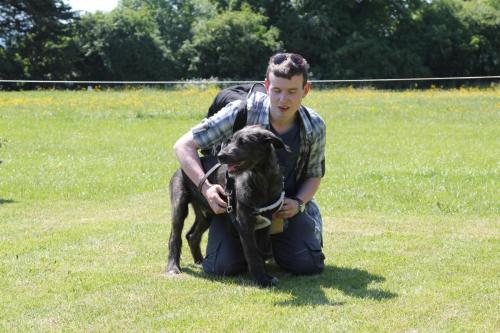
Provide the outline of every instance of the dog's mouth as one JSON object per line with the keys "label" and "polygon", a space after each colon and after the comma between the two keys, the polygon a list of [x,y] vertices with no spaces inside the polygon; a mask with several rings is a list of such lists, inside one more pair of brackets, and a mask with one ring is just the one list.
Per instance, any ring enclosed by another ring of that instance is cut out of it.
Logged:
{"label": "dog's mouth", "polygon": [[244,163],[244,161],[239,161],[241,162],[229,163],[228,162],[227,166],[229,173],[236,173],[240,171],[241,170]]}

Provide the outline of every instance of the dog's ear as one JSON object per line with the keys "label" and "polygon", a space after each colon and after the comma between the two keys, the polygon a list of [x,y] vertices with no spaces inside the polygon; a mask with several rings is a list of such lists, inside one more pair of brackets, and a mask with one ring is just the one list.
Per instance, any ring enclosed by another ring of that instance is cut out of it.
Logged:
{"label": "dog's ear", "polygon": [[291,151],[289,147],[283,142],[283,140],[271,132],[268,132],[266,136],[266,137],[265,141],[270,143],[271,144],[272,144],[275,149],[284,149],[288,152],[290,152]]}

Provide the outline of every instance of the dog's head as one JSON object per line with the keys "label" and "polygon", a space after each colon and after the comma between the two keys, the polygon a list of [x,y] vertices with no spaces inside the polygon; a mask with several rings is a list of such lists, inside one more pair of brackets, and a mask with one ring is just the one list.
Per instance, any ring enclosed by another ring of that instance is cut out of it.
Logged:
{"label": "dog's head", "polygon": [[259,165],[264,165],[269,162],[274,149],[283,149],[290,151],[281,139],[270,131],[263,128],[258,125],[254,125],[245,127],[234,134],[231,140],[220,152],[217,157],[220,162],[228,165],[228,171],[232,173],[239,173],[243,171],[253,169]]}

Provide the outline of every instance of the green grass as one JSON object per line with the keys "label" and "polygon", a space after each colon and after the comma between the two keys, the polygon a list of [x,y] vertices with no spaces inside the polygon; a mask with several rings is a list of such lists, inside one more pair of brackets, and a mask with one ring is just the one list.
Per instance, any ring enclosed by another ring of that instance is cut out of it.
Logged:
{"label": "green grass", "polygon": [[280,278],[279,287],[267,291],[254,286],[250,277],[217,278],[206,275],[193,263],[186,245],[181,260],[185,272],[175,279],[163,276],[169,227],[168,179],[178,165],[171,148],[177,137],[201,119],[216,90],[170,91],[142,90],[90,92],[41,91],[0,93],[0,239],[0,332],[51,331],[195,331],[199,332],[336,331],[478,331],[495,332],[500,326],[500,183],[500,93],[499,89],[395,92],[368,90],[313,91],[304,103],[318,110],[327,123],[327,173],[317,197],[324,214],[326,271],[317,277],[290,276],[271,263],[268,269]]}

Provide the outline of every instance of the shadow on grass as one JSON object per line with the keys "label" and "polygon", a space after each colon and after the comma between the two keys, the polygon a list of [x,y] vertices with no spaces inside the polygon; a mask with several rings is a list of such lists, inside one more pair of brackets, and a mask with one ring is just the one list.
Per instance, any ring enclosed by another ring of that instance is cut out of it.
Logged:
{"label": "shadow on grass", "polygon": [[15,201],[11,199],[4,199],[0,198],[0,205],[11,203],[15,203]]}
{"label": "shadow on grass", "polygon": [[[278,286],[273,290],[276,292],[283,292],[291,296],[291,299],[281,302],[277,302],[276,305],[289,306],[317,305],[340,306],[345,304],[345,302],[333,302],[329,300],[325,293],[325,289],[336,289],[351,297],[368,299],[380,301],[394,298],[398,296],[397,294],[368,286],[372,283],[377,283],[385,281],[385,278],[379,275],[372,274],[364,270],[352,268],[332,266],[326,266],[322,274],[311,276],[297,276],[283,272],[275,263],[268,266],[268,273],[279,278]],[[247,274],[229,277],[222,277],[204,273],[202,270],[193,269],[189,267],[184,267],[183,271],[190,275],[229,285],[253,284],[251,277]]]}
{"label": "shadow on grass", "polygon": [[281,279],[278,289],[289,292],[292,296],[292,299],[282,302],[277,303],[277,305],[291,306],[312,305],[343,305],[345,302],[331,302],[325,294],[325,289],[337,289],[349,297],[363,298],[380,301],[394,298],[398,296],[397,294],[379,289],[369,287],[370,284],[385,281],[384,277],[370,273],[364,270],[342,267],[330,266],[326,266],[322,274],[313,276],[296,276],[290,275],[285,279]]}

